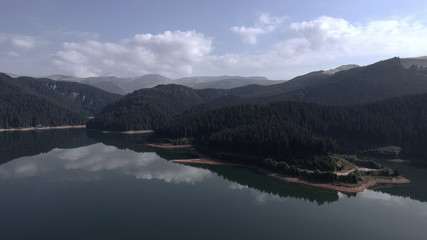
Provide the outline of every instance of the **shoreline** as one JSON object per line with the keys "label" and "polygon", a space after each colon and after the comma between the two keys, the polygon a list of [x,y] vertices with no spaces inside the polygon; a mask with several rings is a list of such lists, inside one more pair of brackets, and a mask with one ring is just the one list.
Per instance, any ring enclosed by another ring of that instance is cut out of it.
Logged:
{"label": "shoreline", "polygon": [[86,125],[63,125],[65,126],[47,127],[36,127],[18,128],[4,129],[0,129],[0,132],[5,132],[22,131],[26,131],[43,130],[59,129],[63,129],[80,128],[86,128]]}
{"label": "shoreline", "polygon": [[331,184],[329,183],[323,183],[310,181],[274,172],[270,170],[255,166],[251,165],[243,164],[214,161],[209,159],[203,158],[196,158],[194,159],[182,159],[170,160],[170,162],[186,164],[193,164],[214,165],[218,165],[239,167],[243,167],[256,170],[258,172],[267,176],[288,182],[302,184],[311,186],[324,188],[347,193],[354,193],[363,192],[364,190],[377,184],[388,184],[386,183],[395,184],[401,184],[410,183],[410,180],[403,177],[393,178],[388,179],[382,178],[375,179],[354,187],[349,187]]}
{"label": "shoreline", "polygon": [[102,131],[102,133],[113,133],[128,134],[141,134],[152,133],[155,131],[151,130],[139,130],[137,131]]}
{"label": "shoreline", "polygon": [[215,161],[205,158],[195,158],[193,159],[179,159],[169,160],[170,162],[188,164],[198,164],[209,165],[228,166],[242,167],[256,169],[256,167],[255,166],[242,164],[236,163],[229,163],[225,162]]}
{"label": "shoreline", "polygon": [[157,148],[164,149],[173,149],[186,148],[190,148],[193,146],[189,145],[181,145],[165,144],[146,144],[146,146]]}
{"label": "shoreline", "polygon": [[412,163],[412,161],[405,159],[393,159],[389,160],[386,160],[390,162],[401,163]]}
{"label": "shoreline", "polygon": [[270,177],[282,180],[289,182],[302,184],[307,185],[324,188],[338,191],[348,193],[354,193],[363,192],[364,190],[377,184],[388,184],[386,183],[395,184],[403,184],[410,183],[410,180],[403,177],[393,178],[388,179],[382,178],[374,179],[360,185],[352,187],[341,186],[328,183],[313,182],[311,181],[305,180],[295,177],[286,176],[286,175],[273,172],[269,170],[263,169],[259,169],[258,171]]}
{"label": "shoreline", "polygon": [[200,158],[186,159],[180,159],[170,160],[170,162],[185,164],[196,164],[225,166],[242,167],[252,169],[260,173],[273,178],[288,182],[301,184],[333,190],[346,193],[355,193],[362,192],[366,189],[370,187],[374,186],[378,184],[403,184],[410,183],[410,180],[400,176],[392,178],[378,178],[367,182],[360,185],[356,185],[353,187],[349,187],[340,185],[336,185],[329,183],[324,183],[306,180],[282,174],[260,167],[254,165],[246,164],[234,163],[218,160],[205,155],[198,152],[192,148],[188,145],[173,145],[151,144],[147,144],[147,145],[159,148],[167,149],[182,148],[191,148],[190,151],[193,154],[198,156]]}

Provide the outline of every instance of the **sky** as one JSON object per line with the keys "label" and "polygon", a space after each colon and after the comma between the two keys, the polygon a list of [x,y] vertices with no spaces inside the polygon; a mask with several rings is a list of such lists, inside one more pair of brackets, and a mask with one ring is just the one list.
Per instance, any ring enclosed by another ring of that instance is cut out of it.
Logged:
{"label": "sky", "polygon": [[154,73],[173,78],[192,76],[221,75],[264,76],[274,80],[287,80],[299,75],[318,70],[328,70],[347,64],[367,65],[382,60],[394,57],[412,57],[427,56],[427,2],[421,0],[389,1],[301,0],[235,0],[210,0],[129,0],[125,1],[109,0],[0,0],[0,71],[19,75],[42,76],[54,74],[62,74],[80,77],[107,76],[131,77]]}

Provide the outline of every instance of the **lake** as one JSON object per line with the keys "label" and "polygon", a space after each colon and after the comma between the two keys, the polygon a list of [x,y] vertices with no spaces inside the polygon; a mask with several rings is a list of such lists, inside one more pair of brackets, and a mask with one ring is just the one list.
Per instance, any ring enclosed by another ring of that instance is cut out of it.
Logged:
{"label": "lake", "polygon": [[105,134],[78,129],[0,133],[0,239],[180,239],[382,239],[427,239],[427,168],[404,163],[381,162],[398,170],[401,174],[413,182],[403,185],[381,185],[357,194],[348,195],[334,191],[285,182],[267,177],[248,169],[225,166],[192,166],[169,162],[168,160],[187,157],[185,152],[153,149],[144,145],[144,135]]}

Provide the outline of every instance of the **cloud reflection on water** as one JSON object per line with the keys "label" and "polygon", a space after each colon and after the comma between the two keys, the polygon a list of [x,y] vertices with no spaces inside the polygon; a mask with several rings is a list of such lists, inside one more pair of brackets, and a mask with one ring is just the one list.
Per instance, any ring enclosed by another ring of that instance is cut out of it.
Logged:
{"label": "cloud reflection on water", "polygon": [[[155,152],[147,152],[139,153],[128,150],[122,150],[99,143],[93,145],[72,149],[54,149],[48,153],[30,157],[24,157],[0,166],[0,177],[5,178],[20,178],[40,176],[50,174],[57,174],[60,172],[68,172],[72,170],[82,170],[93,174],[105,171],[117,171],[124,174],[132,176],[138,179],[143,179],[147,180],[156,179],[168,182],[179,183],[183,182],[192,184],[203,181],[206,178],[211,176],[212,174],[209,170],[201,169],[168,162],[160,157]],[[71,174],[64,174],[69,176],[63,178],[69,179]]]}
{"label": "cloud reflection on water", "polygon": [[[71,149],[62,149],[56,148],[47,153],[29,157],[23,157],[2,165],[0,165],[0,178],[7,179],[38,177],[49,177],[55,181],[94,181],[101,180],[105,177],[104,173],[109,172],[116,172],[133,177],[137,179],[150,180],[154,179],[163,181],[169,183],[182,183],[195,184],[215,175],[210,170],[177,164],[172,163],[165,160],[153,152],[145,152],[141,153],[128,150],[121,150],[115,147],[99,143],[83,147]],[[418,211],[427,216],[427,205],[420,205],[418,201],[412,200],[407,198],[394,196],[388,194],[370,190],[365,190],[364,192],[357,194],[356,198],[362,199],[366,201],[380,201],[390,206],[398,206],[413,211]],[[269,193],[260,191],[245,184],[241,184],[231,181],[228,186],[230,190],[235,191],[249,192],[257,204],[263,204],[274,201],[282,201],[288,198],[284,196],[295,196],[292,189],[288,191],[288,187],[284,187],[281,191],[284,191],[283,196]],[[344,200],[348,198],[346,195],[338,193],[340,199]],[[296,194],[299,198],[305,198],[303,193],[302,195]],[[413,203],[408,205],[408,200]]]}

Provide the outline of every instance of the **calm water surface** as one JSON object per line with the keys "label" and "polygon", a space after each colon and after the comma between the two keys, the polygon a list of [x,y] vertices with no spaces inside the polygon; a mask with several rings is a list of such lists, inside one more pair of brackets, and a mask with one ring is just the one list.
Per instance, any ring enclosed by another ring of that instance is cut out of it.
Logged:
{"label": "calm water surface", "polygon": [[38,132],[0,133],[0,227],[0,239],[201,239],[427,239],[427,169],[407,164],[385,163],[398,169],[406,177],[413,181],[409,185],[385,185],[353,195],[347,195],[333,191],[284,182],[269,178],[247,169],[219,166],[200,167],[172,163],[166,159],[185,158],[184,153],[158,150],[144,147],[142,135],[127,136],[115,134],[103,134],[74,129]]}

